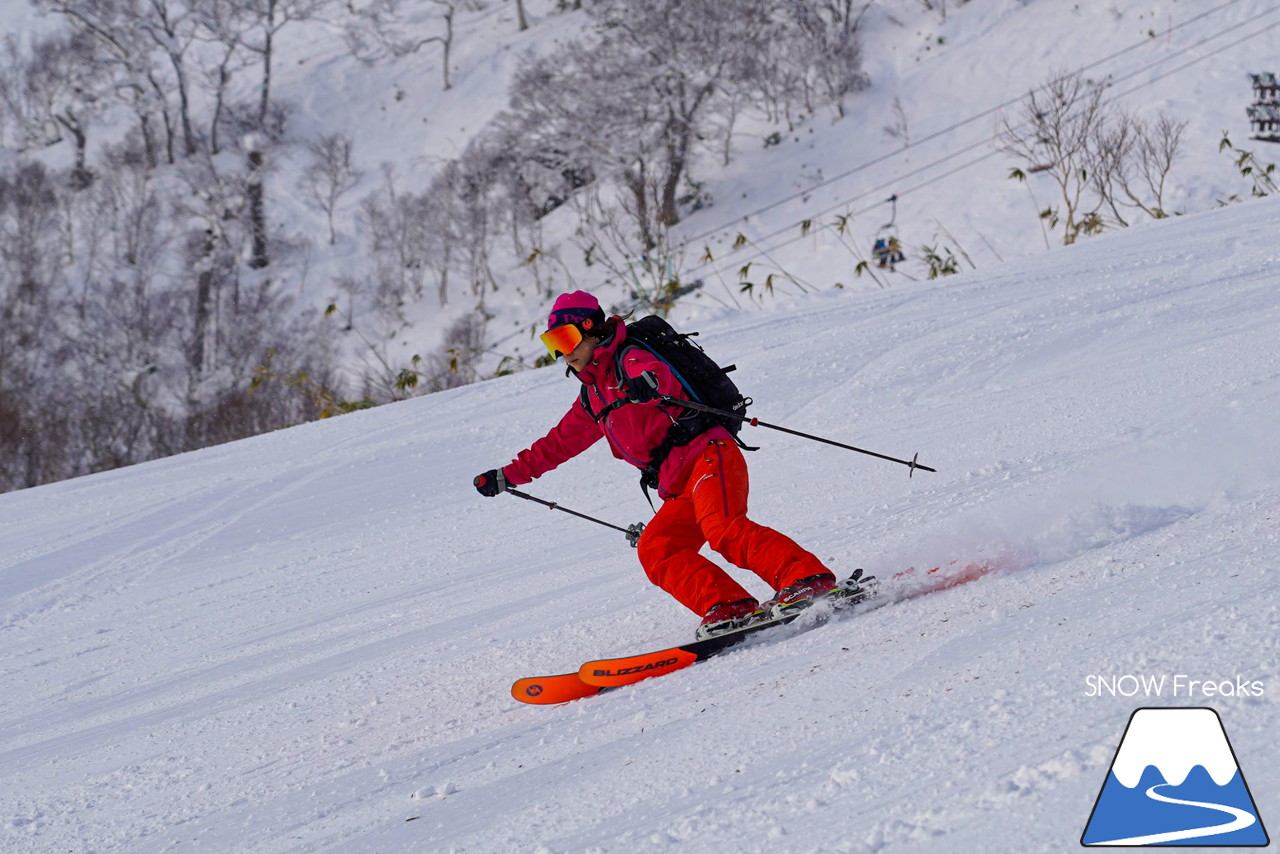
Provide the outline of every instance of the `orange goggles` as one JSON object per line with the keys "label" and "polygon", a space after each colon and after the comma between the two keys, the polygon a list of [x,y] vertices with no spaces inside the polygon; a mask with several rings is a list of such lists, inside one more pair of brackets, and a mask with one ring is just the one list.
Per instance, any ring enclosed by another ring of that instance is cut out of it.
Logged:
{"label": "orange goggles", "polygon": [[544,333],[540,337],[542,342],[547,348],[554,359],[573,351],[583,339],[583,333],[577,326],[571,323],[567,323],[553,328]]}

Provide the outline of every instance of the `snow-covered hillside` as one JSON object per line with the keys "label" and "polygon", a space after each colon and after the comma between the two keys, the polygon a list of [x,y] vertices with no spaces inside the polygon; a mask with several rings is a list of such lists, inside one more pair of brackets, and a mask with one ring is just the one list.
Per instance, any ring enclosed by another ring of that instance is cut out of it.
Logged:
{"label": "snow-covered hillside", "polygon": [[[1080,69],[1090,81],[1108,83],[1107,104],[1149,120],[1161,113],[1188,124],[1166,194],[1170,213],[1202,213],[1233,194],[1248,195],[1248,184],[1219,147],[1224,132],[1268,163],[1276,159],[1266,144],[1248,141],[1249,72],[1280,68],[1280,14],[1267,0],[1215,2],[1125,0],[937,2],[880,0],[858,19],[869,89],[849,96],[844,119],[823,103],[789,130],[747,115],[740,121],[728,167],[717,144],[697,149],[692,171],[711,203],[677,225],[672,270],[685,282],[703,279],[707,288],[677,307],[677,317],[698,318],[727,304],[758,311],[739,291],[739,270],[750,260],[757,285],[772,272],[779,291],[878,286],[854,270],[894,211],[884,200],[897,193],[896,231],[907,246],[908,261],[894,274],[873,273],[890,286],[927,276],[924,247],[953,252],[961,268],[989,270],[1010,259],[1061,249],[1062,231],[1047,232],[1037,213],[1062,202],[1049,176],[1032,174],[1026,183],[1009,179],[1010,168],[1027,165],[999,151],[1002,126],[1019,122],[1018,101],[1059,74]],[[430,56],[415,57],[413,76],[334,62],[324,65],[324,93],[361,92],[358,120],[349,125],[367,162],[389,162],[407,173],[406,190],[435,171],[505,106],[500,97],[520,50],[552,51],[584,25],[581,17],[553,15],[548,8],[535,15],[533,30],[514,39],[504,33],[510,19],[488,16],[474,31],[499,33],[491,57],[474,54],[458,64],[461,92],[436,92]],[[537,358],[541,346],[527,331],[529,308],[539,297],[521,255],[498,266],[502,290],[485,297],[493,364],[502,356]],[[612,302],[625,303],[633,283],[616,281],[598,266],[583,266],[584,251],[569,240],[577,221],[567,208],[547,218],[544,251],[560,260],[542,275],[599,291]],[[416,324],[388,348],[401,360],[435,346],[445,323],[471,310],[471,300],[458,298],[442,310],[429,299],[406,310]],[[317,69],[299,66],[287,84],[309,101],[308,123],[320,129],[324,116],[346,109],[311,91]],[[315,282],[351,264],[348,258],[320,262]],[[359,192],[375,190],[381,177],[370,169]],[[431,117],[423,131],[418,116]]]}
{"label": "snow-covered hillside", "polygon": [[[794,115],[795,130],[745,114],[739,122],[728,168],[719,144],[696,149],[690,177],[704,184],[706,208],[688,212],[675,237],[689,242],[671,263],[683,280],[705,279],[707,293],[677,310],[697,315],[699,303],[734,302],[738,270],[750,259],[757,271],[784,272],[813,287],[876,285],[852,273],[857,261],[832,227],[838,216],[852,214],[845,237],[863,257],[892,211],[882,200],[898,193],[897,227],[910,259],[888,282],[924,276],[923,246],[950,249],[967,269],[966,255],[980,269],[1061,245],[1061,234],[1045,236],[1037,212],[1057,203],[1050,179],[1040,174],[1024,184],[1008,179],[1013,157],[996,153],[1002,121],[1016,122],[1016,101],[1061,72],[1083,69],[1089,80],[1109,82],[1108,102],[1148,119],[1160,111],[1189,123],[1178,162],[1169,178],[1169,211],[1195,214],[1249,188],[1217,146],[1224,131],[1265,158],[1267,146],[1248,142],[1249,72],[1275,70],[1280,57],[1280,20],[1268,0],[1081,0],[1077,2],[877,0],[859,16],[863,63],[870,87],[847,98],[845,117],[837,120],[831,104],[816,104],[813,115]],[[529,30],[519,31],[513,3],[457,4],[448,91],[443,88],[439,37],[444,29],[442,4],[396,5],[395,37],[420,48],[397,59],[363,63],[353,57],[342,35],[354,18],[347,8],[282,29],[272,92],[289,110],[288,145],[276,154],[268,189],[274,238],[309,245],[304,271],[294,274],[306,308],[344,301],[340,279],[371,277],[368,224],[361,221],[361,202],[372,196],[420,193],[509,103],[508,86],[522,55],[555,53],[590,24],[584,12],[558,12],[558,0],[527,0]],[[537,357],[537,342],[516,333],[538,295],[525,253],[493,259],[501,290],[485,297],[494,364],[502,356]],[[307,156],[302,143],[336,132],[350,136],[360,181],[338,203],[336,246],[327,246],[325,217],[298,187]],[[447,325],[475,307],[464,276],[456,275],[453,299],[441,308],[431,288],[420,302],[403,308],[410,328],[399,328],[386,356],[398,365],[437,346]],[[550,260],[542,278],[598,287],[609,277],[568,240],[577,222],[567,209],[547,218],[543,251]],[[0,26],[19,36],[57,26],[57,16],[39,17],[25,1],[0,7]],[[114,112],[93,129],[92,146],[114,141],[129,125],[128,117]],[[255,75],[242,71],[230,89],[235,98],[255,98]],[[70,140],[38,154],[58,167],[70,164]],[[631,283],[612,282],[610,298],[623,299]],[[366,349],[353,335],[348,347],[358,355]],[[809,239],[800,239],[804,221],[813,221]],[[734,251],[740,232],[752,242]],[[198,107],[210,96],[197,88]]]}
{"label": "snow-covered hillside", "polygon": [[[1142,705],[1208,705],[1218,709],[1264,821],[1280,822],[1280,672],[1278,424],[1280,420],[1280,312],[1274,288],[1276,202],[1265,200],[1166,222],[963,276],[876,292],[832,292],[780,300],[771,314],[705,313],[698,325],[713,356],[737,363],[758,417],[936,466],[909,479],[904,468],[762,430],[752,430],[753,517],[789,532],[838,569],[893,570],[998,555],[1009,569],[951,590],[904,598],[781,641],[761,643],[657,680],[561,707],[525,707],[507,694],[516,677],[574,669],[582,659],[641,651],[689,636],[697,620],[649,584],[620,534],[509,498],[480,499],[469,482],[543,433],[574,398],[574,384],[555,369],[535,371],[110,473],[0,496],[0,848],[6,851],[657,852],[1027,852],[1075,848],[1131,711]],[[624,525],[649,517],[633,473],[598,446],[527,490]],[[1168,677],[1162,697],[1096,695],[1097,676]],[[1203,681],[1262,683],[1242,696],[1205,696]],[[1172,694],[1176,674],[1203,682],[1194,693]]]}

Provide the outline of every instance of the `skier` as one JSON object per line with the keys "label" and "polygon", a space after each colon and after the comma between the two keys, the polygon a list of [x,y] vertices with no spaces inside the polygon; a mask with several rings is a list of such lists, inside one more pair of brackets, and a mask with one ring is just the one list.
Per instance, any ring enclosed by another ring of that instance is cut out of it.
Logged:
{"label": "skier", "polygon": [[[492,469],[473,479],[480,494],[492,498],[510,487],[526,484],[586,450],[604,436],[615,456],[643,470],[656,462],[658,491],[663,503],[638,540],[638,557],[649,579],[703,619],[696,637],[713,637],[761,618],[799,608],[836,587],[836,577],[817,558],[784,535],[747,518],[748,474],[745,459],[731,434],[722,426],[710,425],[683,445],[663,444],[682,408],[662,402],[661,397],[685,397],[683,386],[664,362],[640,346],[627,346],[627,327],[622,316],[606,318],[596,298],[583,290],[562,294],[554,303],[542,341],[586,387],[594,415],[580,395],[555,427],[501,469]],[[753,571],[777,593],[763,605],[724,570],[698,552],[704,543],[735,565]],[[616,374],[618,352],[625,376]]]}

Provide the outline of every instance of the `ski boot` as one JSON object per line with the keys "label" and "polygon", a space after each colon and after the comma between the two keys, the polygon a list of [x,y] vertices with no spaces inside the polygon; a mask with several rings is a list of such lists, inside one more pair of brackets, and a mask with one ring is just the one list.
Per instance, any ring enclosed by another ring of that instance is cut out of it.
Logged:
{"label": "ski boot", "polygon": [[780,590],[775,597],[762,605],[772,620],[795,614],[821,600],[831,601],[837,605],[866,598],[871,594],[872,588],[864,585],[875,580],[872,576],[863,577],[863,569],[858,569],[846,579],[839,581],[830,573],[818,574],[798,580]]}
{"label": "ski boot", "polygon": [[703,640],[742,628],[750,623],[762,618],[765,614],[760,605],[755,599],[743,599],[713,606],[707,613],[695,634],[696,640]]}
{"label": "ski boot", "polygon": [[770,619],[777,619],[794,614],[810,606],[815,601],[836,589],[837,581],[832,573],[820,573],[797,580],[779,590],[774,597],[763,604],[762,608],[767,612]]}

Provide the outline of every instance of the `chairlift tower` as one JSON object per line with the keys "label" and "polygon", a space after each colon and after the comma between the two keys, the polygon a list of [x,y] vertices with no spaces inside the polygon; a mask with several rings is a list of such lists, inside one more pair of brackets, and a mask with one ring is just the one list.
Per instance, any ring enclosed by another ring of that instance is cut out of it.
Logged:
{"label": "chairlift tower", "polygon": [[1250,74],[1254,93],[1254,103],[1248,107],[1246,111],[1252,126],[1251,139],[1262,141],[1280,143],[1280,84],[1275,73],[1268,72]]}

